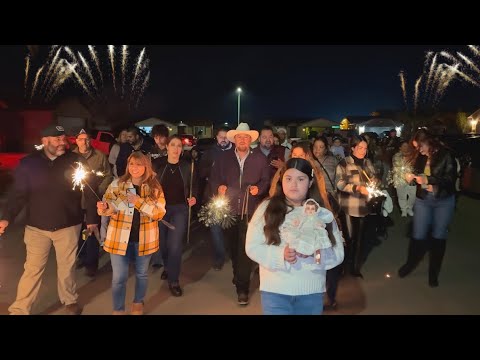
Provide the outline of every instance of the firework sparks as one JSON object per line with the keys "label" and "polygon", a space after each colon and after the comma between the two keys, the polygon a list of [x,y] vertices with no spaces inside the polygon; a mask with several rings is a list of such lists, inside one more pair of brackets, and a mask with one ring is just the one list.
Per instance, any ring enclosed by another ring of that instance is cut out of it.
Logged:
{"label": "firework sparks", "polygon": [[135,86],[137,82],[137,78],[139,75],[140,71],[142,68],[142,63],[145,52],[145,48],[143,48],[138,58],[136,67],[133,80],[132,83],[132,93],[134,90]]}
{"label": "firework sparks", "polygon": [[[62,48],[60,47],[56,52],[53,58],[45,77],[42,85],[42,89],[46,87],[50,81],[49,81],[51,77],[52,73],[56,73],[59,68],[58,65],[59,63],[61,67],[62,60],[58,61],[58,58]],[[51,50],[50,54],[53,54],[54,49],[57,45],[54,45]],[[52,70],[56,69],[55,70],[55,71]]]}
{"label": "firework sparks", "polygon": [[95,63],[100,76],[102,84],[103,84],[103,75],[100,67],[100,63],[96,53],[95,49],[92,45],[88,45],[88,47],[91,57],[94,61],[94,63]]}
{"label": "firework sparks", "polygon": [[419,90],[420,84],[422,80],[423,76],[421,75],[417,80],[415,84],[414,102],[414,112],[415,114],[418,106]]}
{"label": "firework sparks", "polygon": [[83,166],[83,164],[79,162],[76,162],[77,166],[77,169],[76,167],[72,176],[72,182],[73,186],[72,190],[74,190],[78,186],[82,192],[84,188],[84,183],[83,183],[86,178],[87,174],[87,172]]}
{"label": "firework sparks", "polygon": [[69,71],[75,75],[75,77],[79,83],[88,95],[89,96],[92,98],[93,98],[93,96],[91,92],[88,89],[85,83],[78,73],[75,69],[78,64],[77,63],[71,64],[66,61]]}
{"label": "firework sparks", "polygon": [[64,46],[64,49],[71,58],[73,62],[78,63],[78,61],[75,54],[74,53],[68,46]]}
{"label": "firework sparks", "polygon": [[397,188],[408,184],[406,180],[406,174],[410,174],[413,173],[413,168],[410,162],[403,157],[395,160],[393,165],[393,169],[390,171],[387,179],[389,184],[393,184]]}
{"label": "firework sparks", "polygon": [[473,52],[475,56],[479,57],[480,55],[480,51],[478,47],[474,45],[468,45],[468,46],[472,52]]}
{"label": "firework sparks", "polygon": [[126,69],[128,58],[128,47],[127,45],[123,45],[122,50],[122,97],[124,96],[125,92],[125,87],[126,73]]}
{"label": "firework sparks", "polygon": [[[76,162],[77,166],[74,170],[72,177],[73,191],[78,186],[81,191],[85,190],[84,189],[84,185],[87,185],[88,187],[96,197],[99,201],[103,201],[98,195],[92,188],[86,180],[87,177],[90,173],[84,167],[82,163],[78,162]],[[104,173],[98,172],[99,173],[103,174]],[[92,171],[93,173],[98,174],[96,173]]]}
{"label": "firework sparks", "polygon": [[137,97],[137,101],[135,106],[138,107],[140,101],[144,92],[148,85],[150,77],[150,72],[148,72],[142,85],[139,91],[139,93]]}
{"label": "firework sparks", "polygon": [[25,68],[25,76],[24,85],[25,97],[27,93],[28,73],[29,75],[30,63],[30,55],[27,55],[25,59],[26,63]]}
{"label": "firework sparks", "polygon": [[405,77],[403,69],[399,74],[401,86],[403,96],[405,104],[405,108],[407,109],[408,108],[407,101],[406,86],[406,82]]}
{"label": "firework sparks", "polygon": [[90,82],[93,88],[97,91],[98,91],[98,89],[96,85],[95,80],[89,66],[87,62],[83,56],[79,51],[78,54],[82,63],[83,67],[85,70],[90,79]]}
{"label": "firework sparks", "polygon": [[457,52],[457,55],[473,70],[478,74],[480,74],[480,69],[475,65],[473,61],[466,56],[459,52]]}
{"label": "firework sparks", "polygon": [[35,93],[35,91],[38,85],[38,81],[40,76],[42,72],[44,67],[43,66],[37,71],[36,75],[30,98],[30,102],[31,101]]}
{"label": "firework sparks", "polygon": [[234,216],[231,215],[231,210],[229,204],[229,200],[224,196],[219,195],[214,197],[205,205],[201,208],[198,214],[198,220],[208,227],[215,225],[220,225],[224,230],[230,227],[234,224],[235,220]]}
{"label": "firework sparks", "polygon": [[115,53],[115,49],[114,45],[108,45],[108,51],[111,65],[112,71],[112,78],[115,94],[117,91],[116,87],[115,70],[115,57],[114,59]]}

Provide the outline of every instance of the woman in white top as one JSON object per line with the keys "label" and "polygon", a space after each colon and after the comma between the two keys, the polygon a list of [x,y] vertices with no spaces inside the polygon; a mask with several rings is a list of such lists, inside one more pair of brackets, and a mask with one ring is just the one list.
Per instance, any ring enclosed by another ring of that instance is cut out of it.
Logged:
{"label": "woman in white top", "polygon": [[331,239],[332,247],[320,251],[320,260],[297,252],[288,245],[302,237],[302,233],[297,231],[297,224],[303,217],[303,204],[309,197],[309,189],[313,182],[313,171],[309,162],[299,158],[291,158],[282,169],[275,194],[272,198],[265,201],[258,207],[248,227],[246,239],[246,252],[249,257],[260,265],[260,288],[263,313],[270,315],[301,315],[311,314],[320,315],[323,310],[323,294],[325,290],[326,270],[331,269],[342,262],[344,256],[343,241],[340,232],[331,212],[325,209],[320,213],[325,223],[331,222],[333,229]]}

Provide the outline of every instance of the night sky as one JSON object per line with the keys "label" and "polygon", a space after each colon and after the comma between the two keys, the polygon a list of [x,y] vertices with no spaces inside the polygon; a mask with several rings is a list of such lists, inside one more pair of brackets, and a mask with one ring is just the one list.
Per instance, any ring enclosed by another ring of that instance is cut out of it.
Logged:
{"label": "night sky", "polygon": [[[463,45],[282,45],[228,46],[146,45],[152,79],[143,99],[133,116],[136,121],[152,116],[173,122],[181,120],[198,119],[212,120],[216,123],[229,122],[233,125],[237,120],[237,96],[234,90],[240,85],[244,91],[241,98],[241,119],[259,127],[263,120],[273,118],[316,118],[321,117],[337,121],[348,115],[367,115],[378,109],[400,110],[404,105],[398,74],[401,69],[406,71],[408,93],[413,96],[413,82],[421,73],[426,51],[461,51],[470,56],[471,52]],[[26,46],[11,46],[0,46],[0,98],[23,95],[24,67],[24,58],[28,51]],[[473,111],[480,105],[480,89],[457,81],[447,91],[440,108]],[[68,85],[59,92],[58,97],[79,93],[78,89]],[[143,46],[133,44],[130,48],[131,54],[136,57]],[[48,50],[47,46],[42,46],[37,60],[40,64]],[[86,46],[70,46],[88,56]],[[96,49],[106,54],[106,45],[96,45]],[[121,48],[117,47],[117,60]],[[104,69],[108,63],[104,56]]]}

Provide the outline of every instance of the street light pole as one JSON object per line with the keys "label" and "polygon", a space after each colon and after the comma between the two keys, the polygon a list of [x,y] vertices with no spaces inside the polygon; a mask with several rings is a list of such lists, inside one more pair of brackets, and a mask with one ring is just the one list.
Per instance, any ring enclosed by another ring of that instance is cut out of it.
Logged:
{"label": "street light pole", "polygon": [[237,108],[238,106],[237,115],[237,126],[239,125],[240,119],[240,99],[242,91],[242,90],[239,86],[236,91],[238,95],[237,102]]}

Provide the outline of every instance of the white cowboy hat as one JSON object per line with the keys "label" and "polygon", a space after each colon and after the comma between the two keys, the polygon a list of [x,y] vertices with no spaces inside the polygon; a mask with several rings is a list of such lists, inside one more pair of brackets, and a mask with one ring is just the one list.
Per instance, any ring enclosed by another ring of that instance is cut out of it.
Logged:
{"label": "white cowboy hat", "polygon": [[227,133],[227,138],[230,142],[235,143],[235,136],[239,134],[246,134],[250,136],[252,142],[256,141],[258,139],[259,135],[258,131],[254,130],[250,130],[249,125],[246,123],[241,123],[237,126],[236,130],[229,130]]}

